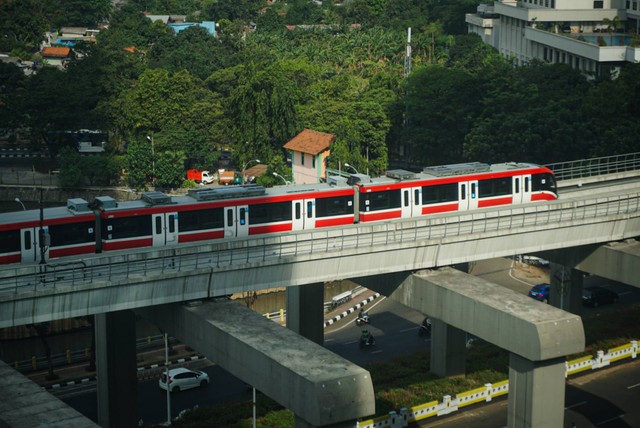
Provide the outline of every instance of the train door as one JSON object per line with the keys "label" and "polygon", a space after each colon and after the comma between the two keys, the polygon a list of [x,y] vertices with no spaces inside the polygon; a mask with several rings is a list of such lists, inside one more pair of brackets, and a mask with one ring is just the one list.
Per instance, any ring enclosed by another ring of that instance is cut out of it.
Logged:
{"label": "train door", "polygon": [[[21,256],[21,261],[24,263],[34,262],[37,261],[40,254],[40,249],[38,239],[37,240],[39,228],[25,228],[20,230]],[[45,252],[45,259],[48,259],[48,245]]]}
{"label": "train door", "polygon": [[469,184],[466,182],[458,182],[458,197],[459,201],[458,208],[459,211],[464,211],[469,209],[469,190],[468,192]]}
{"label": "train door", "polygon": [[526,203],[531,201],[531,175],[517,176],[513,177],[513,203],[515,204]]}
{"label": "train door", "polygon": [[[405,188],[401,190],[401,218],[408,218],[412,217],[414,210],[414,190],[417,190],[418,188]],[[419,211],[418,209],[414,211]]]}
{"label": "train door", "polygon": [[249,235],[249,209],[248,205],[225,207],[224,212],[224,220],[225,238],[236,237],[245,237]]}
{"label": "train door", "polygon": [[305,199],[303,200],[295,200],[292,204],[292,229],[295,230],[311,229],[315,228],[315,199]]}
{"label": "train door", "polygon": [[175,213],[164,213],[152,214],[152,222],[153,246],[155,247],[176,244],[178,237],[177,218],[178,214],[174,212]]}
{"label": "train door", "polygon": [[466,209],[478,209],[478,180],[474,180],[463,183],[459,184],[466,184],[466,196],[467,200],[466,204]]}

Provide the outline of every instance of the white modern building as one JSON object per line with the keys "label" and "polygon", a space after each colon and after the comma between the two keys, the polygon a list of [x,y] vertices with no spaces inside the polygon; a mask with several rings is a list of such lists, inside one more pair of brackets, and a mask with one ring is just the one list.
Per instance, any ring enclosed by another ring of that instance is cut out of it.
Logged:
{"label": "white modern building", "polygon": [[480,5],[476,14],[466,14],[466,20],[469,32],[478,34],[484,42],[493,46],[505,57],[512,58],[516,64],[523,64],[535,59],[551,63],[562,63],[567,64],[593,78],[602,77],[615,77],[621,65],[627,62],[640,62],[640,39],[638,35],[640,27],[640,0],[501,0],[489,5]]}

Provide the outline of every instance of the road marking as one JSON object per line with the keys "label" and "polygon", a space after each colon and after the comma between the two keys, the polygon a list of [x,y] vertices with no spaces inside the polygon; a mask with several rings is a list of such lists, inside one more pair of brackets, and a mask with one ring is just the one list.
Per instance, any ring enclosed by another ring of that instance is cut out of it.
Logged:
{"label": "road marking", "polygon": [[581,406],[588,403],[586,402],[588,401],[583,401],[578,403],[577,403],[570,406],[565,407],[565,410],[571,409],[576,407]]}
{"label": "road marking", "polygon": [[623,419],[624,415],[624,413],[613,418],[608,419],[600,422],[596,423],[596,425],[603,425],[608,423],[619,419]]}
{"label": "road marking", "polygon": [[400,330],[400,333],[409,332],[409,331],[413,331],[419,328],[419,326],[415,326],[415,327],[408,328],[406,329]]}
{"label": "road marking", "polygon": [[352,341],[343,343],[346,345],[349,345],[354,343],[358,343],[359,341],[360,340],[356,340]]}
{"label": "road marking", "polygon": [[375,350],[377,351],[372,351],[371,354],[381,353],[383,351],[381,350]]}
{"label": "road marking", "polygon": [[626,388],[629,389],[630,389],[640,386],[640,383],[632,385],[631,385]]}

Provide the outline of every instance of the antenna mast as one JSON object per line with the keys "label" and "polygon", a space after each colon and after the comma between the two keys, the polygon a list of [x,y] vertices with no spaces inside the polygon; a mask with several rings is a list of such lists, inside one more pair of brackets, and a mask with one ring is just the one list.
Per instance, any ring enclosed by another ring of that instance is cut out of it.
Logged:
{"label": "antenna mast", "polygon": [[407,37],[406,51],[405,58],[405,69],[404,76],[406,79],[409,75],[411,71],[411,29],[410,27],[408,28]]}

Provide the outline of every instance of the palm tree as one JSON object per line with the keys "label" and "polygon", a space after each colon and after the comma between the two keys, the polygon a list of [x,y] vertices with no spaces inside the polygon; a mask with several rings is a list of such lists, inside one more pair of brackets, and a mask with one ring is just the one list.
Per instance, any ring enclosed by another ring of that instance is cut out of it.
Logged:
{"label": "palm tree", "polygon": [[[613,46],[613,33],[618,31],[621,27],[620,19],[617,15],[612,19],[604,18],[603,23],[607,25],[606,29],[609,34],[610,38],[609,46]],[[621,45],[625,44],[624,43],[623,39],[621,37]]]}

